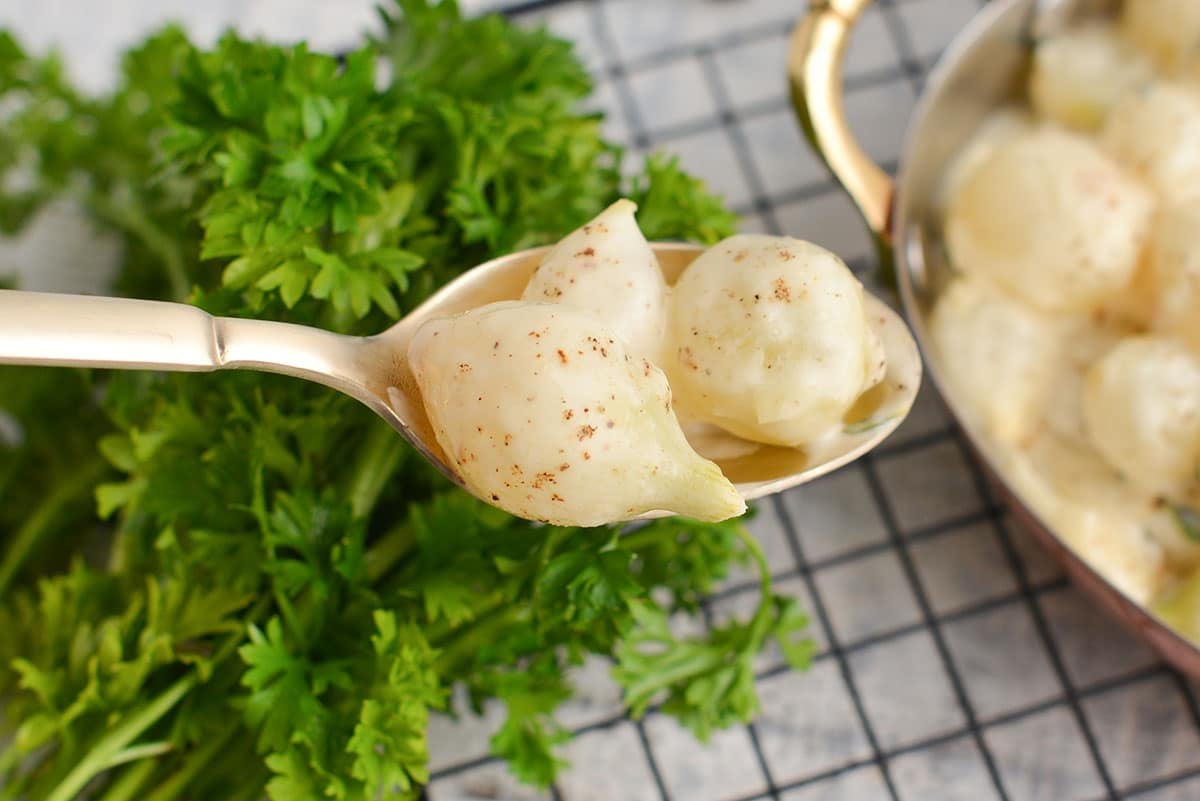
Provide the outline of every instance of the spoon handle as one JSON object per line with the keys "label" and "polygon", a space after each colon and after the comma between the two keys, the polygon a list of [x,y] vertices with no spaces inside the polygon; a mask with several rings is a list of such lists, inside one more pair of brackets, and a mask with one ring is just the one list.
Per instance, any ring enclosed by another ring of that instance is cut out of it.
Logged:
{"label": "spoon handle", "polygon": [[198,308],[182,304],[142,300],[36,292],[1,290],[0,295],[0,362],[13,364],[205,371],[217,369],[222,363],[214,318]]}
{"label": "spoon handle", "polygon": [[300,377],[358,395],[367,377],[365,340],[337,335],[318,329],[284,323],[215,317],[191,305],[145,300],[7,290],[0,290],[0,363],[14,364],[182,371],[210,371],[225,368],[252,369]]}

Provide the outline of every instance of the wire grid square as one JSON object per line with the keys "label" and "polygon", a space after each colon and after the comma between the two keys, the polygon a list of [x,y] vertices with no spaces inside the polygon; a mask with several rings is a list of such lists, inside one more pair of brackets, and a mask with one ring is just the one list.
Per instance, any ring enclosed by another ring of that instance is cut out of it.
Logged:
{"label": "wire grid square", "polygon": [[995,801],[999,796],[979,751],[969,737],[964,736],[942,741],[924,748],[901,754],[892,761],[891,768],[899,797],[905,801]]}
{"label": "wire grid square", "polygon": [[761,680],[759,687],[762,710],[753,723],[766,766],[777,784],[791,784],[826,772],[838,770],[871,758],[872,747],[862,722],[858,719],[838,665],[834,659],[826,658],[817,661],[809,671],[802,674],[789,670]]}
{"label": "wire grid square", "polygon": [[639,117],[646,126],[648,135],[653,138],[673,129],[700,126],[711,129],[716,112],[716,100],[707,89],[706,76],[699,61],[695,59],[677,59],[653,64],[628,73],[626,77],[638,110]]}
{"label": "wire grid square", "polygon": [[846,94],[845,107],[848,122],[859,137],[860,146],[879,164],[892,164],[899,158],[903,138],[897,134],[907,123],[916,101],[914,89],[902,74],[882,81],[859,85]]}
{"label": "wire grid square", "polygon": [[960,0],[906,0],[897,5],[901,23],[912,44],[914,54],[924,62],[936,58],[951,39],[971,18],[978,9],[979,4]]}
{"label": "wire grid square", "polygon": [[886,544],[888,533],[880,512],[875,505],[863,502],[871,490],[861,465],[851,465],[817,482],[799,487],[781,497],[783,507],[803,540],[806,556],[813,563],[829,562],[871,552]]}
{"label": "wire grid square", "polygon": [[981,603],[1011,597],[1017,589],[1017,581],[1010,571],[996,568],[1004,562],[1003,547],[995,533],[992,521],[987,520],[940,532],[914,542],[911,551],[918,575],[926,590],[933,612],[942,615],[964,610]]}
{"label": "wire grid square", "polygon": [[[601,81],[596,86],[594,91],[585,106],[585,110],[591,112],[603,112],[604,116],[601,125],[602,134],[608,141],[617,142],[626,142],[631,138],[625,115],[612,112],[618,103],[618,98],[612,81]],[[639,166],[638,160],[630,160],[633,166]]]}
{"label": "wire grid square", "polygon": [[1052,635],[1059,648],[1065,668],[1074,686],[1086,688],[1143,670],[1156,663],[1156,658],[1147,647],[1114,622],[1097,614],[1083,595],[1069,586],[1042,595],[1037,602],[1044,612]]}
{"label": "wire grid square", "polygon": [[731,106],[745,117],[751,116],[758,109],[783,108],[787,103],[788,89],[786,74],[778,66],[786,63],[790,32],[783,25],[774,32],[714,51],[714,59],[731,98]]}
{"label": "wire grid square", "polygon": [[[657,713],[641,724],[624,719],[600,661],[578,677],[584,701],[564,716],[580,732],[567,754],[573,765],[547,796],[519,786],[489,757],[438,758],[431,801],[644,799],[818,801],[1145,799],[1171,801],[1200,797],[1197,709],[1194,691],[1066,586],[1057,567],[1002,508],[928,381],[909,420],[875,456],[765,503],[754,527],[770,558],[779,591],[797,597],[810,612],[819,654],[807,674],[788,671],[776,649],[755,661],[763,710],[750,727],[732,729],[706,750]],[[791,0],[528,0],[513,14],[582,42],[588,65],[599,81],[593,107],[609,112],[605,132],[640,156],[657,149],[673,153],[744,215],[744,229],[801,236],[833,249],[860,272],[874,266],[871,242],[852,205],[803,142],[785,99],[781,55],[800,9]],[[882,0],[866,12],[852,38],[846,68],[846,109],[869,151],[892,171],[911,107],[935,56],[982,3],[975,0]],[[709,625],[752,610],[759,594],[750,574],[738,571],[705,606]],[[652,78],[679,89],[673,112],[664,116]],[[873,579],[891,589],[868,601],[852,592],[856,582]],[[904,611],[872,622],[870,612],[892,603]],[[482,742],[451,729],[459,744]]]}
{"label": "wire grid square", "polygon": [[815,574],[816,585],[828,604],[831,624],[842,642],[854,643],[917,623],[920,619],[920,611],[898,556],[894,550],[888,549],[829,566]]}
{"label": "wire grid square", "polygon": [[782,102],[778,107],[768,108],[756,114],[744,115],[742,128],[751,160],[761,180],[764,193],[773,198],[778,198],[810,192],[836,192],[829,184],[829,178],[824,166],[810,158],[780,158],[780,154],[803,152],[807,147],[793,111]]}
{"label": "wire grid square", "polygon": [[986,731],[985,738],[995,758],[1009,798],[1013,801],[1041,801],[1048,798],[1057,801],[1088,801],[1106,796],[1105,786],[1088,754],[1088,748],[1080,734],[1076,721],[1066,708],[1055,707],[991,727]]}
{"label": "wire grid square", "polygon": [[1033,619],[1025,605],[1017,600],[951,621],[943,627],[952,657],[962,674],[968,695],[981,718],[993,718],[1014,709],[1022,708],[1056,698],[1061,692],[1061,687],[1042,645]]}
{"label": "wire grid square", "polygon": [[899,528],[903,533],[910,534],[976,515],[985,508],[985,501],[980,495],[966,466],[964,455],[954,442],[947,440],[913,449],[887,453],[876,458],[880,479],[894,510]]}
{"label": "wire grid square", "polygon": [[941,658],[930,632],[921,630],[856,649],[849,656],[848,663],[859,686],[867,716],[884,750],[895,750],[963,730],[967,723],[964,711],[957,703],[946,665]]}
{"label": "wire grid square", "polygon": [[1178,682],[1169,675],[1155,675],[1130,685],[1118,686],[1091,697],[1084,702],[1084,709],[1095,730],[1100,750],[1119,789],[1128,789],[1200,768],[1200,736],[1192,725],[1192,712]]}

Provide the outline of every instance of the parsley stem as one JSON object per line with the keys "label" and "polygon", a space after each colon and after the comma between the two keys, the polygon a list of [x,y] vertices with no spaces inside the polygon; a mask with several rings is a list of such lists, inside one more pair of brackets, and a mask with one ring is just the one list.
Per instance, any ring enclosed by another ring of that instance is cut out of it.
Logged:
{"label": "parsley stem", "polygon": [[15,742],[9,742],[0,754],[0,787],[3,787],[8,775],[17,765],[20,758],[20,754],[16,746]]}
{"label": "parsley stem", "polygon": [[397,563],[411,552],[415,545],[415,534],[406,521],[390,529],[375,540],[367,550],[364,556],[365,567],[368,580],[371,584],[375,584],[393,568]]}
{"label": "parsley stem", "polygon": [[764,552],[753,534],[743,525],[737,525],[732,528],[741,542],[749,553],[759,572],[760,588],[764,601],[770,594],[772,583],[769,565]]}
{"label": "parsley stem", "polygon": [[350,500],[352,515],[356,518],[368,517],[380,495],[402,463],[407,444],[395,430],[380,420],[372,424],[350,475],[348,496]]}
{"label": "parsley stem", "polygon": [[176,746],[172,743],[167,741],[159,741],[126,747],[114,754],[105,765],[106,769],[141,760],[148,759],[168,753],[174,750]]}
{"label": "parsley stem", "polygon": [[94,486],[103,476],[107,468],[106,463],[98,458],[86,463],[67,480],[58,484],[44,496],[40,504],[26,519],[24,523],[7,544],[0,566],[0,597],[4,597],[16,575],[39,541],[51,528],[65,509],[83,495],[91,492]]}
{"label": "parsley stem", "polygon": [[455,633],[455,641],[443,650],[437,662],[439,674],[452,676],[460,671],[462,663],[474,659],[478,650],[490,643],[500,641],[497,632],[514,623],[518,622],[529,614],[529,610],[509,605],[503,605],[478,619],[463,630]]}
{"label": "parsley stem", "polygon": [[[140,801],[172,801],[184,794],[184,789],[200,771],[210,764],[219,751],[229,742],[240,728],[241,721],[239,719],[222,733],[208,739],[203,744],[185,755],[179,766],[166,781],[158,785],[151,793],[140,797]],[[115,801],[107,798],[101,801]]]}
{"label": "parsley stem", "polygon": [[[111,729],[93,745],[89,751],[46,797],[44,801],[71,801],[90,781],[113,765],[115,759],[130,752],[130,743],[161,719],[199,683],[199,673],[192,671],[179,679],[156,698],[143,706],[136,712],[126,717],[122,723]],[[214,654],[212,660],[214,664],[220,663],[233,654],[237,646],[246,637],[244,629],[228,636]],[[248,620],[257,620],[268,606],[268,599],[262,598],[249,611]]]}
{"label": "parsley stem", "polygon": [[739,539],[749,552],[759,571],[760,576],[760,595],[759,604],[752,621],[751,640],[754,644],[750,650],[754,653],[758,651],[770,625],[775,605],[772,596],[772,580],[768,561],[759,543],[752,533],[744,525],[737,525],[733,527]]}
{"label": "parsley stem", "polygon": [[[305,621],[306,616],[299,613],[286,594],[275,587],[273,594],[276,606],[284,622],[296,640],[300,652],[307,652],[309,645],[309,638]],[[301,600],[301,605],[312,596],[307,594]]]}
{"label": "parsley stem", "polygon": [[160,763],[154,760],[147,759],[130,766],[107,789],[98,801],[128,801],[139,798],[145,784],[151,780]]}
{"label": "parsley stem", "polygon": [[172,709],[197,684],[197,676],[194,671],[178,680],[159,696],[128,717],[119,725],[106,733],[47,796],[45,801],[71,801],[94,778],[106,769],[113,757],[124,749],[135,739]]}

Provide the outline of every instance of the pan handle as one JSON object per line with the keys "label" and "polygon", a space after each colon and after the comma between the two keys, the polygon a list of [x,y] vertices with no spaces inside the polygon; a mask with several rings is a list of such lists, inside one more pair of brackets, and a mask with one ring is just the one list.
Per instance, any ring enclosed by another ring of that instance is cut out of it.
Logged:
{"label": "pan handle", "polygon": [[890,273],[890,234],[889,225],[894,182],[861,148],[846,119],[843,101],[842,67],[846,49],[854,25],[872,0],[812,0],[808,11],[793,32],[788,55],[788,73],[792,102],[805,134],[812,146],[853,200],[878,242],[883,269]]}

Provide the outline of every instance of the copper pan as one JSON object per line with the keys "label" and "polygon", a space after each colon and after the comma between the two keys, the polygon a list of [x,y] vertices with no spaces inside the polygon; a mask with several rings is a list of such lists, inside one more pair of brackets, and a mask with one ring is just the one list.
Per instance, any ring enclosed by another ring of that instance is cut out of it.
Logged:
{"label": "copper pan", "polygon": [[929,347],[928,318],[934,300],[950,274],[941,246],[935,194],[950,163],[983,120],[997,106],[1022,99],[1029,61],[1032,24],[1043,24],[1045,0],[994,0],[985,6],[956,37],[929,76],[908,127],[895,181],[864,153],[847,123],[843,106],[842,67],[851,31],[871,0],[814,0],[792,35],[787,67],[793,102],[807,138],[857,206],[878,245],[882,268],[894,272],[904,310],[925,356],[927,368],[956,421],[1013,514],[1057,560],[1071,579],[1103,608],[1179,670],[1200,679],[1200,649],[1176,633],[1149,610],[1128,598],[1092,568],[1024,502],[1006,477],[997,451],[964,410],[963,402],[945,381],[936,354]]}

